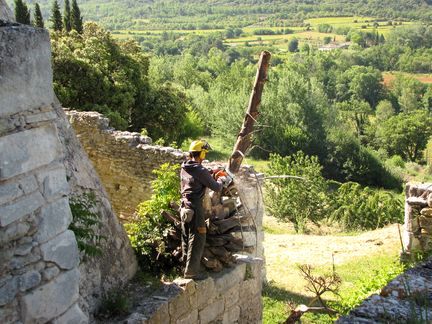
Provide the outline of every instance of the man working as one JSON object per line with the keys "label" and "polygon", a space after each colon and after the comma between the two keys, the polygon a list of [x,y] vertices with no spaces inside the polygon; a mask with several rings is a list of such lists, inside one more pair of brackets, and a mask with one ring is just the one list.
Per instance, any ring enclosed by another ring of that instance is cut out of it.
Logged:
{"label": "man working", "polygon": [[207,187],[216,192],[222,191],[223,187],[228,184],[232,180],[225,177],[220,177],[215,180],[209,171],[200,164],[205,158],[207,152],[211,149],[208,143],[202,140],[197,140],[192,142],[189,148],[189,159],[182,164],[180,175],[181,179],[181,201],[182,207],[181,211],[182,227],[182,248],[183,258],[186,262],[184,277],[198,280],[206,278],[206,273],[200,273],[200,265],[206,241],[206,226],[203,205],[203,199],[205,191]]}

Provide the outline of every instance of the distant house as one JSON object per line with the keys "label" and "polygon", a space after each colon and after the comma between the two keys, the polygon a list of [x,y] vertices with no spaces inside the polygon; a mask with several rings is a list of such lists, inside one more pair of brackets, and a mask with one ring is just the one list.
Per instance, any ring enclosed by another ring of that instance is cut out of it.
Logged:
{"label": "distant house", "polygon": [[339,43],[341,44],[335,43],[330,43],[322,46],[317,49],[320,51],[328,51],[340,49],[346,49],[353,43],[349,42],[344,42],[346,43]]}

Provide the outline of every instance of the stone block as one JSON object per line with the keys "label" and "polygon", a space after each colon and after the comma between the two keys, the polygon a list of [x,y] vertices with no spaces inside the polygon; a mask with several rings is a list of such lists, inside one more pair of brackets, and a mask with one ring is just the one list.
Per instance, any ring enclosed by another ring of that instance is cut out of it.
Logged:
{"label": "stone block", "polygon": [[38,189],[38,185],[35,177],[33,176],[28,176],[30,177],[26,177],[18,181],[19,187],[25,194],[29,194],[37,190]]}
{"label": "stone block", "polygon": [[34,290],[28,294],[23,296],[20,301],[22,318],[25,324],[30,323],[34,324],[45,323],[53,319],[66,312],[77,300],[79,296],[79,291],[78,287],[79,283],[79,271],[75,269],[63,273],[52,281]]}
{"label": "stone block", "polygon": [[[146,321],[144,322],[140,321],[134,322],[132,323],[139,323],[152,324],[167,323],[171,323],[170,318],[169,311],[168,302],[158,302],[155,307],[157,308],[155,309],[154,309],[148,313],[147,314],[148,309],[145,310],[146,315],[144,319],[141,315],[141,317]],[[153,309],[154,305],[152,305],[148,308]]]}
{"label": "stone block", "polygon": [[44,121],[48,121],[56,119],[57,117],[56,113],[52,110],[51,111],[47,111],[39,113],[30,114],[25,116],[26,121],[28,124],[41,122]]}
{"label": "stone block", "polygon": [[35,287],[40,284],[41,280],[41,274],[37,271],[30,271],[18,277],[18,285],[19,289],[23,292],[30,289]]}
{"label": "stone block", "polygon": [[6,21],[9,22],[14,22],[15,20],[14,16],[12,12],[5,1],[6,0],[0,0],[0,20]]}
{"label": "stone block", "polygon": [[423,208],[420,213],[423,216],[427,217],[432,218],[432,208]]}
{"label": "stone block", "polygon": [[219,299],[214,301],[199,312],[199,316],[200,324],[206,324],[211,322],[215,320],[220,316],[222,317],[222,316],[224,312],[224,301],[223,299]]}
{"label": "stone block", "polygon": [[17,270],[21,269],[27,265],[38,262],[41,258],[40,253],[34,251],[34,252],[25,256],[17,256],[15,257],[11,260],[9,265],[12,270]]}
{"label": "stone block", "polygon": [[68,195],[69,191],[69,186],[67,182],[65,167],[61,166],[57,167],[57,168],[49,170],[45,170],[44,172],[37,175],[39,181],[43,189],[43,195],[48,199],[53,197],[60,196],[64,196]]}
{"label": "stone block", "polygon": [[16,221],[33,212],[44,204],[44,200],[42,196],[39,192],[35,192],[30,195],[24,197],[18,200],[13,203],[8,205],[4,205],[0,206],[0,227],[6,226]]}
{"label": "stone block", "polygon": [[229,309],[230,308],[237,303],[239,299],[239,295],[240,285],[238,284],[227,291],[223,294],[225,302],[225,309]]}
{"label": "stone block", "polygon": [[176,324],[193,324],[198,322],[198,311],[199,310],[195,309],[186,315],[176,321]]}
{"label": "stone block", "polygon": [[7,280],[0,284],[0,306],[2,306],[6,305],[11,302],[12,302],[18,292],[18,281],[16,277],[9,277]]}
{"label": "stone block", "polygon": [[8,179],[14,176],[28,172],[45,165],[49,164],[55,160],[60,158],[62,154],[62,148],[58,136],[56,127],[53,125],[46,126],[8,135],[0,138],[0,180]]}
{"label": "stone block", "polygon": [[429,207],[432,207],[432,193],[429,193],[427,199],[427,203]]}
{"label": "stone block", "polygon": [[73,306],[68,309],[65,313],[53,321],[52,320],[52,324],[87,324],[89,321],[87,317],[82,311],[79,307],[78,304],[74,304]]}
{"label": "stone block", "polygon": [[238,306],[233,306],[232,308],[228,309],[225,310],[223,318],[222,324],[229,324],[236,323],[239,321],[240,315],[240,307]]}
{"label": "stone block", "polygon": [[426,199],[419,197],[410,197],[406,199],[406,201],[408,204],[408,205],[416,207],[425,207],[427,206],[427,202]]}
{"label": "stone block", "polygon": [[41,220],[38,231],[35,236],[36,240],[40,243],[45,242],[63,232],[67,229],[70,224],[72,220],[72,216],[69,204],[68,198],[62,198],[42,208],[40,215]]}
{"label": "stone block", "polygon": [[170,301],[169,306],[169,313],[172,318],[178,318],[182,316],[191,311],[191,308],[189,294],[185,292],[181,291]]}
{"label": "stone block", "polygon": [[72,231],[68,230],[51,240],[41,246],[42,257],[44,261],[52,262],[59,266],[62,269],[68,270],[73,268],[78,265],[79,259],[79,253],[76,239],[74,234]]}
{"label": "stone block", "polygon": [[33,244],[31,243],[24,243],[26,244],[22,244],[15,248],[14,253],[14,255],[23,256],[24,256],[30,253],[33,247]]}
{"label": "stone block", "polygon": [[3,245],[14,240],[16,240],[26,235],[30,228],[30,224],[26,223],[16,222],[9,225],[5,228],[0,229],[0,245]]}
{"label": "stone block", "polygon": [[0,29],[0,56],[2,59],[0,62],[0,71],[2,71],[2,77],[0,80],[0,116],[5,116],[22,111],[47,105],[52,103],[54,99],[54,95],[52,83],[52,76],[50,42],[48,30],[39,28],[34,28],[29,26],[21,25],[17,27],[4,27]]}
{"label": "stone block", "polygon": [[246,266],[245,264],[239,264],[233,268],[227,269],[215,275],[214,279],[215,283],[216,292],[220,294],[225,292],[237,284],[243,281],[245,276],[245,272]]}
{"label": "stone block", "polygon": [[21,189],[19,188],[18,183],[14,182],[11,182],[7,183],[0,183],[0,205],[10,202],[20,197],[23,193]]}
{"label": "stone block", "polygon": [[43,271],[43,279],[47,281],[49,281],[56,277],[60,272],[60,269],[56,266],[55,265],[53,266],[48,268]]}
{"label": "stone block", "polygon": [[214,282],[213,278],[210,277],[206,279],[198,282],[196,286],[196,290],[197,306],[199,310],[203,308],[210,302],[212,302],[213,296],[214,296],[216,295],[216,291]]}
{"label": "stone block", "polygon": [[261,281],[258,277],[254,279],[246,280],[240,284],[240,298],[241,302],[250,300],[252,297],[258,295],[256,294],[261,294],[262,284],[261,285]]}

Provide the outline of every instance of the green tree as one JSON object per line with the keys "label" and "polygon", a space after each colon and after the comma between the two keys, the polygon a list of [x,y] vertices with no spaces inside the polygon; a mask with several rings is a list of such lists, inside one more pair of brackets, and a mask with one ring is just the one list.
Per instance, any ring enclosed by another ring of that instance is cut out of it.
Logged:
{"label": "green tree", "polygon": [[38,3],[35,3],[34,15],[34,19],[33,23],[35,27],[44,28],[44,22],[40,7]]}
{"label": "green tree", "polygon": [[294,39],[291,39],[288,45],[288,51],[292,53],[298,51],[299,42],[297,38],[292,38]]}
{"label": "green tree", "polygon": [[61,12],[60,11],[60,7],[57,1],[58,0],[54,0],[52,6],[51,12],[51,16],[50,20],[52,24],[52,29],[55,31],[62,31],[63,27],[62,20]]}
{"label": "green tree", "polygon": [[70,4],[69,0],[65,0],[65,4],[63,18],[63,25],[64,29],[66,32],[70,32],[72,28],[71,21],[71,13]]}
{"label": "green tree", "polygon": [[282,221],[288,221],[293,222],[296,232],[305,232],[307,221],[317,222],[326,217],[326,201],[327,199],[326,194],[327,186],[325,180],[321,174],[321,167],[316,157],[309,157],[300,151],[290,156],[284,157],[274,154],[270,155],[270,162],[268,170],[268,175],[273,176],[288,175],[301,178],[276,178],[266,184],[266,207],[271,215]]}
{"label": "green tree", "polygon": [[360,138],[364,135],[365,128],[368,122],[369,118],[372,112],[372,110],[368,102],[359,100],[353,99],[354,100],[337,103],[337,108],[341,113],[344,119],[346,119],[354,125],[356,135]]}
{"label": "green tree", "polygon": [[391,117],[395,115],[395,110],[391,102],[387,100],[382,100],[384,101],[380,101],[376,108],[376,113],[375,111],[377,122],[379,123],[383,122],[387,120]]}
{"label": "green tree", "polygon": [[418,110],[410,113],[401,113],[388,119],[388,120],[378,126],[377,131],[377,141],[381,147],[385,148],[390,155],[400,155],[404,160],[413,161],[418,161],[421,159],[423,151],[426,147],[428,140],[432,134],[432,118],[429,112],[422,110]]}
{"label": "green tree", "polygon": [[336,94],[338,101],[346,101],[351,98],[356,100],[367,101],[372,108],[375,108],[378,102],[382,99],[384,92],[382,81],[382,76],[380,71],[371,67],[357,66],[353,66],[339,75],[337,79]]}
{"label": "green tree", "polygon": [[71,19],[71,27],[72,29],[77,31],[80,35],[83,31],[83,20],[81,16],[80,10],[76,0],[72,0]]}
{"label": "green tree", "polygon": [[15,18],[18,23],[20,23],[30,25],[30,12],[26,4],[21,0],[15,0],[15,9],[14,14],[15,12]]}

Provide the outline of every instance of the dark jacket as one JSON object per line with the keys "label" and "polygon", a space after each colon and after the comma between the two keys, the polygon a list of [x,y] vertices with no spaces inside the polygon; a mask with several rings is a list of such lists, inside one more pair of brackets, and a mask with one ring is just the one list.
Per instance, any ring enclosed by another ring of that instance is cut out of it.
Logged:
{"label": "dark jacket", "polygon": [[207,187],[216,192],[223,190],[223,184],[215,180],[207,169],[203,167],[200,163],[190,160],[182,163],[180,175],[181,179],[181,191],[182,199],[189,201],[193,200],[200,199],[204,196],[205,188]]}

